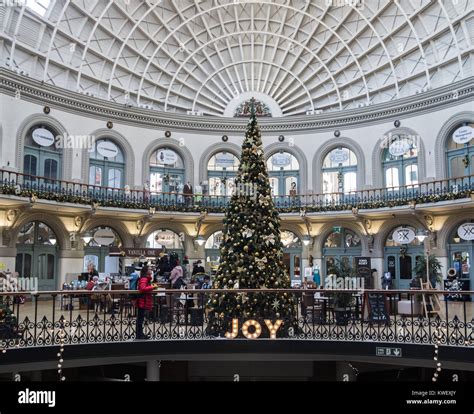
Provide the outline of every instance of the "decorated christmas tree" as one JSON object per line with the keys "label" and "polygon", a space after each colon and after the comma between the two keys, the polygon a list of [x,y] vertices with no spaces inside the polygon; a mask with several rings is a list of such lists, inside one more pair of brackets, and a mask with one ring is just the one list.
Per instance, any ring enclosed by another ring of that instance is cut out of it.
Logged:
{"label": "decorated christmas tree", "polygon": [[221,257],[213,288],[218,289],[260,289],[255,293],[243,293],[225,292],[212,294],[209,303],[209,333],[221,335],[229,330],[232,319],[236,318],[242,320],[254,319],[262,323],[264,319],[282,319],[284,325],[280,333],[286,331],[294,322],[296,312],[294,297],[286,292],[266,292],[267,289],[281,289],[290,288],[290,278],[283,262],[283,246],[281,240],[279,215],[273,203],[262,143],[261,134],[256,118],[254,102],[251,102],[251,115],[242,149],[241,160],[235,184],[235,191],[231,198],[224,221],[224,233],[220,249]]}

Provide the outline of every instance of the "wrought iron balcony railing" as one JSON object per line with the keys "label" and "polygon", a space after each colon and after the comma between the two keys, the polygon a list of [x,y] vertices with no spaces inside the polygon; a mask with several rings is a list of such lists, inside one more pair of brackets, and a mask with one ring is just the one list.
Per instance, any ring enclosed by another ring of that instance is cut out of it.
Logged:
{"label": "wrought iron balcony railing", "polygon": [[[227,339],[234,327],[237,338],[251,339],[242,327],[245,321],[232,315],[232,310],[218,317],[220,329],[216,330],[208,306],[214,293],[239,296],[250,304],[254,299],[273,301],[273,295],[285,293],[294,299],[291,316],[276,307],[271,315],[256,315],[250,324],[261,337],[271,337],[268,321],[277,329],[273,332],[275,340],[284,339],[326,341],[349,341],[453,346],[458,347],[474,347],[474,291],[461,292],[424,290],[305,290],[301,289],[273,290],[249,289],[227,290],[187,290],[155,290],[152,294],[152,305],[144,320],[143,333],[148,340],[208,340],[218,338]],[[0,297],[0,347],[5,349],[50,346],[61,343],[70,344],[110,343],[136,340],[137,324],[135,301],[140,292],[123,290],[112,291],[66,291],[40,292],[33,294],[1,292]],[[440,300],[441,308],[423,307],[423,298],[429,303],[434,294]],[[345,295],[344,306],[337,299],[341,294]]]}
{"label": "wrought iron balcony railing", "polygon": [[[160,193],[144,190],[105,187],[35,176],[0,169],[0,193],[28,197],[36,197],[40,199],[89,205],[95,203],[105,207],[144,209],[154,208],[158,211],[198,212],[203,210],[219,213],[224,212],[231,196],[219,196],[200,194]],[[413,203],[430,203],[469,197],[474,188],[474,175],[438,180],[418,184],[353,191],[345,193],[310,194],[273,196],[273,200],[280,212],[297,212],[304,209],[308,212],[342,211],[354,209],[371,209],[409,205]]]}

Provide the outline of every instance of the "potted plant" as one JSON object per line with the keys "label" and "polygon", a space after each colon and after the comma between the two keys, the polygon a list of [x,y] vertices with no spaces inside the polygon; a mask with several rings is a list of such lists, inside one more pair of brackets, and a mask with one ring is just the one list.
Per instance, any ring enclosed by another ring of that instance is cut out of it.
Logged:
{"label": "potted plant", "polygon": [[[355,268],[351,266],[348,260],[344,260],[336,259],[328,270],[329,274],[333,275],[332,279],[334,282],[332,288],[335,289],[346,289],[352,286],[352,281],[356,280],[357,274]],[[353,305],[354,300],[353,293],[349,292],[337,292],[333,294],[334,306],[334,312],[337,325],[346,325],[351,317],[351,305]]]}
{"label": "potted plant", "polygon": [[[442,279],[442,275],[441,271],[442,267],[441,263],[435,255],[429,255],[428,260],[428,265],[430,281],[432,287],[435,288],[438,283],[441,283]],[[421,281],[426,283],[426,277],[427,273],[426,268],[426,257],[420,257],[416,262],[416,264],[413,270],[416,275],[414,279],[419,281],[413,283],[419,285],[416,287],[421,287]]]}

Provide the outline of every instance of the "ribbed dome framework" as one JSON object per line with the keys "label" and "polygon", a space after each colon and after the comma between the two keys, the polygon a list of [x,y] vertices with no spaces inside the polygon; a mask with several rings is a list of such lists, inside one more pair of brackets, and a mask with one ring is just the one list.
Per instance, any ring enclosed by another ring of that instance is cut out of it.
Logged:
{"label": "ribbed dome framework", "polygon": [[266,97],[277,104],[283,116],[299,115],[316,111],[335,111],[389,101],[448,84],[472,75],[472,46],[469,39],[468,19],[473,16],[469,0],[370,0],[366,1],[280,0],[40,0],[44,7],[10,6],[5,1],[0,4],[2,65],[50,84],[120,103],[164,111],[223,116],[230,104],[249,92]]}

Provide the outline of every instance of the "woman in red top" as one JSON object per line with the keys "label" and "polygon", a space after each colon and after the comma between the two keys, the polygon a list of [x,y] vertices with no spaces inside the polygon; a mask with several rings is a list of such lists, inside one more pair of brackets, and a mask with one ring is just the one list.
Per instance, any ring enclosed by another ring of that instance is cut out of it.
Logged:
{"label": "woman in red top", "polygon": [[137,284],[137,288],[140,292],[137,302],[137,309],[136,332],[136,339],[149,339],[149,336],[143,334],[143,325],[146,313],[152,310],[153,304],[153,296],[150,292],[155,288],[151,285],[152,275],[152,271],[145,266],[141,271],[140,277]]}

